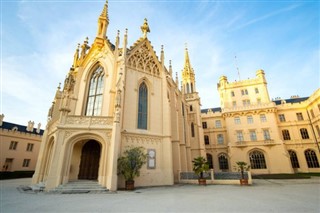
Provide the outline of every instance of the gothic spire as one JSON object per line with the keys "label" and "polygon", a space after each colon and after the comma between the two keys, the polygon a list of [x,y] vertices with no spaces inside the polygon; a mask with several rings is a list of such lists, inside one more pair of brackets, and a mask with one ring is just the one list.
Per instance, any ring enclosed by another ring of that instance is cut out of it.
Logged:
{"label": "gothic spire", "polygon": [[182,73],[182,84],[184,92],[188,94],[188,93],[192,93],[196,91],[195,88],[195,75],[193,69],[192,69],[189,57],[187,45],[185,48],[185,56],[184,67]]}
{"label": "gothic spire", "polygon": [[143,36],[143,38],[147,38],[147,33],[151,31],[150,30],[146,17],[144,20],[144,24],[141,26],[141,30],[143,34],[142,38]]}
{"label": "gothic spire", "polygon": [[106,2],[100,16],[99,15],[98,22],[98,28],[97,35],[96,37],[100,39],[105,39],[106,37],[107,28],[109,24],[108,9],[108,0],[106,0]]}

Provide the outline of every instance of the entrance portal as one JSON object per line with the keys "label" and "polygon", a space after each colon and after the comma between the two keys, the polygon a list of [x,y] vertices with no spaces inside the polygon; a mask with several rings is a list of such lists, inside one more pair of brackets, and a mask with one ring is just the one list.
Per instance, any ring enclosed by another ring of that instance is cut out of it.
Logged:
{"label": "entrance portal", "polygon": [[93,140],[90,140],[83,146],[81,154],[80,171],[79,169],[78,179],[82,179],[97,180],[98,176],[99,165],[100,155],[100,151],[101,149],[99,143]]}

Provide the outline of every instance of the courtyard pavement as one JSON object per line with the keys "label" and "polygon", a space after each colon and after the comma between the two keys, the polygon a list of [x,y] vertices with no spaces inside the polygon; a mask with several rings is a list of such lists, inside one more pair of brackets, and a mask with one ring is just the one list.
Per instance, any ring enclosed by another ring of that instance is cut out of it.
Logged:
{"label": "courtyard pavement", "polygon": [[150,212],[252,212],[320,212],[320,178],[313,178],[311,179],[281,180],[254,180],[253,186],[223,185],[210,185],[206,186],[190,185],[179,185],[163,187],[159,187],[139,188],[132,192],[124,191],[119,191],[115,193],[97,194],[58,194],[21,192],[17,188],[22,185],[29,185],[32,179],[24,179],[4,180],[0,181],[1,186],[0,213],[41,212]]}

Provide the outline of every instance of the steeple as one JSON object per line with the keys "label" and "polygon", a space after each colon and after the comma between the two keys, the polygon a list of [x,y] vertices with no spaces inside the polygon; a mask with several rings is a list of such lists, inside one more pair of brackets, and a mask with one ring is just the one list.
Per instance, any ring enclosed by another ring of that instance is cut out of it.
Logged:
{"label": "steeple", "polygon": [[195,87],[195,77],[194,70],[192,69],[190,61],[188,52],[188,48],[186,46],[185,51],[185,56],[184,67],[182,73],[182,80],[183,92],[186,93],[192,93],[196,92]]}
{"label": "steeple", "polygon": [[98,22],[98,29],[96,39],[95,43],[96,42],[101,42],[101,40],[103,41],[106,37],[107,28],[109,24],[108,9],[108,0],[106,0],[106,2],[100,16],[99,15]]}
{"label": "steeple", "polygon": [[147,38],[147,33],[151,31],[150,30],[146,17],[144,20],[144,24],[141,26],[141,30],[143,34],[142,37],[143,38]]}

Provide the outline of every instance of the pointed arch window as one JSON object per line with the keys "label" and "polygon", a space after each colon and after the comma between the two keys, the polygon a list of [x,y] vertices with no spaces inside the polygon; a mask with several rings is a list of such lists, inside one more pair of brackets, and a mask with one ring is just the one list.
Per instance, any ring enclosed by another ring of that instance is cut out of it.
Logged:
{"label": "pointed arch window", "polygon": [[142,82],[139,87],[139,92],[138,109],[138,129],[147,129],[148,110],[148,90],[147,86],[145,82]]}
{"label": "pointed arch window", "polygon": [[98,66],[95,71],[91,75],[89,88],[87,102],[86,111],[86,115],[89,116],[97,116],[101,115],[102,103],[103,92],[104,84],[104,71],[102,67]]}

